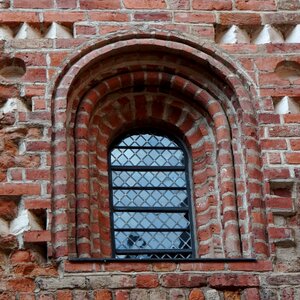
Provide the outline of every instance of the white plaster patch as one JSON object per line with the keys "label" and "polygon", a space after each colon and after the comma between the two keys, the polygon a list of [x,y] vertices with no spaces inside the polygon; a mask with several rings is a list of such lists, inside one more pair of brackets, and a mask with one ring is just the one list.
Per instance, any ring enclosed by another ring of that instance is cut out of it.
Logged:
{"label": "white plaster patch", "polygon": [[5,220],[1,218],[0,219],[0,236],[5,236],[9,234],[9,222],[8,222]]}
{"label": "white plaster patch", "polygon": [[28,110],[26,106],[20,99],[16,98],[9,98],[5,103],[1,109],[0,110],[0,114],[1,112],[4,114],[13,112],[18,111],[26,111]]}
{"label": "white plaster patch", "polygon": [[284,41],[283,37],[280,31],[279,31],[275,28],[272,26],[268,24],[267,24],[263,27],[264,28],[255,34],[257,35],[254,35],[253,43],[256,44],[279,43],[283,43]]}
{"label": "white plaster patch", "polygon": [[53,39],[62,38],[71,38],[73,37],[69,29],[65,27],[54,22],[53,22],[50,27],[48,31],[45,36],[45,38]]}
{"label": "white plaster patch", "polygon": [[26,210],[22,210],[18,217],[13,220],[10,225],[10,233],[14,235],[19,235],[26,231],[33,230],[41,230],[43,229],[41,225],[37,222],[36,217],[29,211],[25,209]]}
{"label": "white plaster patch", "polygon": [[300,105],[295,101],[291,98],[287,96],[284,96],[277,104],[276,102],[275,109],[274,107],[276,113],[281,114],[291,114],[289,113],[295,114],[300,113]]}
{"label": "white plaster patch", "polygon": [[286,43],[300,43],[300,24],[299,24],[295,26],[289,33],[286,38]]}
{"label": "white plaster patch", "polygon": [[41,33],[36,30],[26,23],[23,23],[21,27],[15,37],[17,39],[37,39],[41,38]]}
{"label": "white plaster patch", "polygon": [[8,40],[13,38],[13,32],[8,26],[2,25],[4,26],[0,26],[0,40]]}
{"label": "white plaster patch", "polygon": [[220,44],[231,44],[246,43],[250,43],[250,38],[248,34],[245,30],[241,29],[237,26],[236,25],[232,25],[221,37],[219,41]]}

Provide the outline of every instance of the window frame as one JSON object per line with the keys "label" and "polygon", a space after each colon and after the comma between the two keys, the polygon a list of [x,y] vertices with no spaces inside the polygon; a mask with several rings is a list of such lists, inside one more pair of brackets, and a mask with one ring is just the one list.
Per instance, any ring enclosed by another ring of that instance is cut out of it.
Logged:
{"label": "window frame", "polygon": [[[160,129],[154,126],[144,126],[142,127],[130,129],[118,135],[110,144],[108,148],[108,155],[107,162],[108,160],[109,198],[109,202],[110,210],[109,208],[110,224],[110,229],[112,256],[112,260],[128,260],[151,261],[165,260],[166,261],[185,261],[197,259],[197,248],[195,221],[195,214],[193,202],[192,185],[192,169],[191,156],[186,145],[182,139],[181,139],[170,130]],[[113,201],[113,190],[111,154],[115,147],[126,138],[136,134],[151,134],[165,137],[176,144],[179,147],[183,154],[184,160],[184,171],[186,183],[185,189],[188,200],[187,210],[189,217],[189,231],[191,239],[191,251],[190,257],[182,258],[136,258],[138,257],[127,258],[129,257],[121,258],[116,257],[115,232],[114,220],[113,215],[115,211]]]}

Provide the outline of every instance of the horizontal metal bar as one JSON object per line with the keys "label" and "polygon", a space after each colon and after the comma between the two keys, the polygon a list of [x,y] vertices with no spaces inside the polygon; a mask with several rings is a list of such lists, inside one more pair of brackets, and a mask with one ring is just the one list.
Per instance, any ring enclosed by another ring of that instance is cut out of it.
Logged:
{"label": "horizontal metal bar", "polygon": [[192,249],[160,249],[162,250],[152,249],[141,249],[129,250],[131,249],[124,250],[120,250],[116,249],[115,252],[115,254],[121,255],[125,255],[142,254],[167,254],[183,254],[192,253]]}
{"label": "horizontal metal bar", "polygon": [[117,166],[111,165],[111,170],[114,171],[138,171],[143,172],[154,171],[161,172],[180,171],[185,171],[185,166]]}
{"label": "horizontal metal bar", "polygon": [[190,233],[190,230],[186,228],[114,228],[114,232],[185,232]]}
{"label": "horizontal metal bar", "polygon": [[189,211],[189,207],[127,207],[123,206],[123,207],[118,206],[114,206],[112,210],[116,212],[125,212],[123,211],[130,212],[144,212],[149,213],[147,212],[160,213],[160,212],[165,213],[183,212],[187,212]]}
{"label": "horizontal metal bar", "polygon": [[95,262],[103,263],[124,262],[124,263],[129,262],[147,262],[152,263],[165,261],[163,262],[174,262],[181,263],[179,262],[211,263],[217,262],[222,263],[232,263],[239,262],[250,263],[257,262],[259,261],[255,258],[175,258],[150,258],[152,259],[146,258],[147,259],[139,258],[83,258],[71,257],[67,259],[69,260],[68,261],[76,263]]}
{"label": "horizontal metal bar", "polygon": [[112,189],[115,190],[186,190],[186,187],[150,187],[134,186],[130,187],[118,186],[113,186]]}
{"label": "horizontal metal bar", "polygon": [[174,147],[154,146],[117,146],[113,148],[113,150],[118,149],[135,149],[140,150],[138,149],[153,150],[151,149],[158,150],[183,150],[179,147]]}

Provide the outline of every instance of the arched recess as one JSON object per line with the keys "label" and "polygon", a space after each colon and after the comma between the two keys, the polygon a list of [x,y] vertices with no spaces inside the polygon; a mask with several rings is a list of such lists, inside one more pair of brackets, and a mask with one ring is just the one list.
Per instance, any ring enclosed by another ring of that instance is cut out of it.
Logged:
{"label": "arched recess", "polygon": [[267,255],[267,250],[261,196],[261,186],[260,157],[256,134],[257,125],[252,103],[255,97],[250,80],[242,75],[242,69],[236,67],[231,60],[210,45],[198,45],[191,38],[172,36],[162,33],[142,33],[134,35],[130,34],[117,36],[86,48],[73,58],[58,80],[53,97],[53,232],[54,256],[89,257],[111,257],[108,196],[107,150],[114,137],[124,130],[147,123],[176,129],[190,150],[192,169],[192,183],[198,257],[263,257]]}

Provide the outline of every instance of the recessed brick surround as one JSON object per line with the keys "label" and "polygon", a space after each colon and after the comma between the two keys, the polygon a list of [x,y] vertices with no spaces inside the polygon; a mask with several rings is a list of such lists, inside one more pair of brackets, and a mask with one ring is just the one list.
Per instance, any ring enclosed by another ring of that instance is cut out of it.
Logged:
{"label": "recessed brick surround", "polygon": [[[0,299],[116,299],[173,299],[300,299],[299,181],[300,175],[300,3],[295,0],[51,0],[2,0],[0,4],[0,293]],[[112,259],[108,151],[115,139],[126,131],[145,126],[170,131],[184,143],[190,158],[190,175],[193,213],[197,256],[191,261],[133,261]]]}

